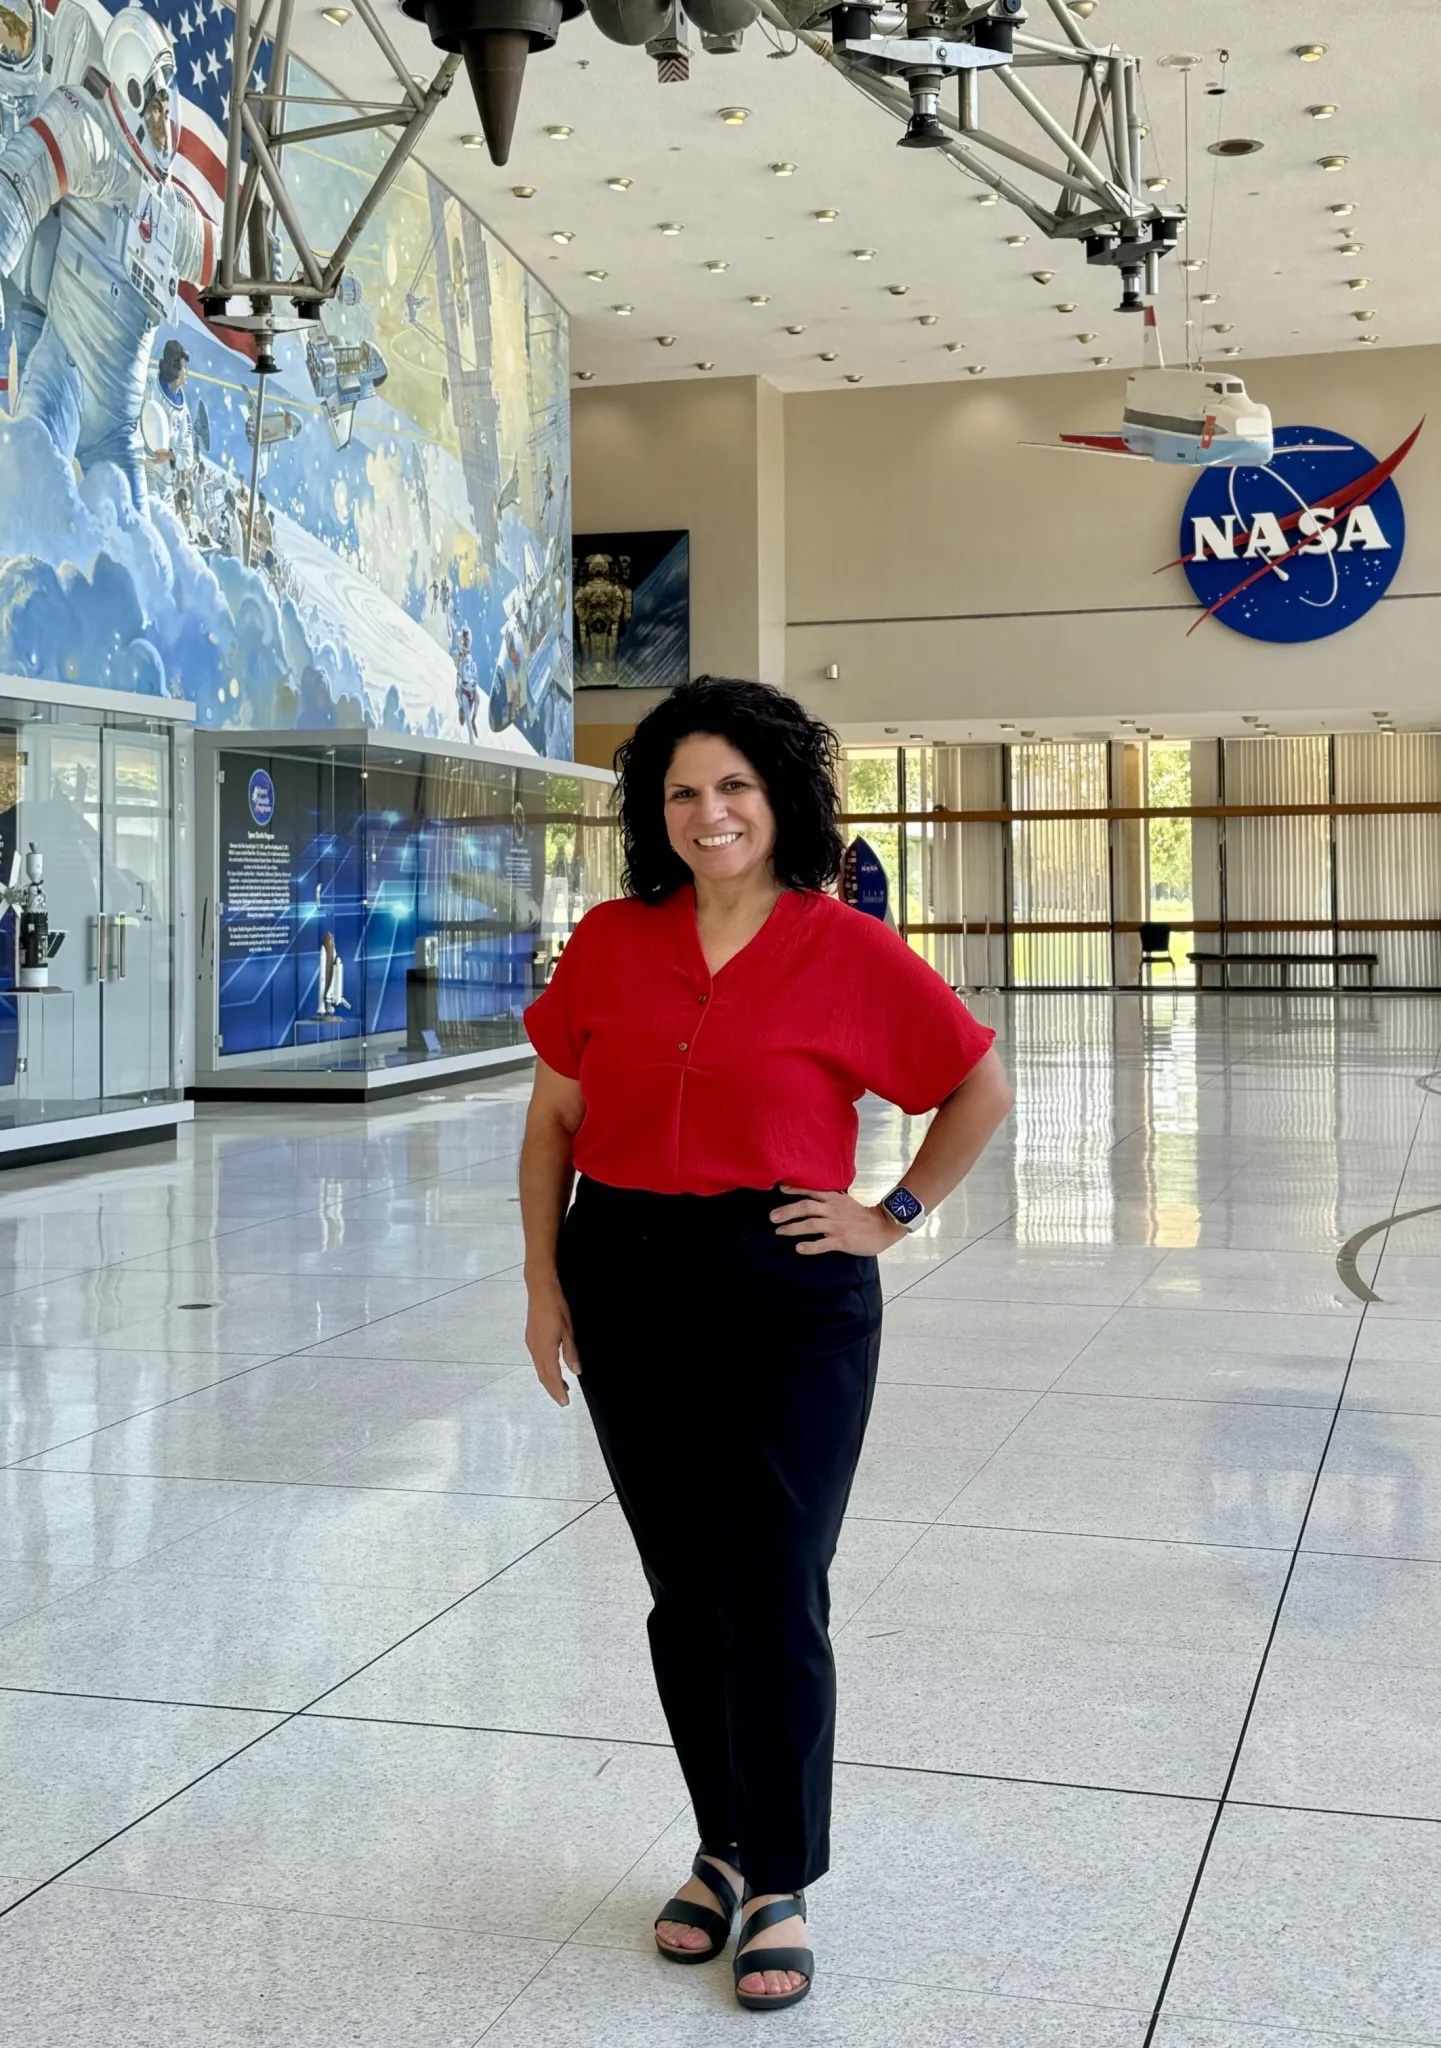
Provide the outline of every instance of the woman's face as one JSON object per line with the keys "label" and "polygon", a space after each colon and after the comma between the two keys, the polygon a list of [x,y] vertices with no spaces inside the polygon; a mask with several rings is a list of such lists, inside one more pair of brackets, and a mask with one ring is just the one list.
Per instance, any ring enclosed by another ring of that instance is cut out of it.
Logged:
{"label": "woman's face", "polygon": [[698,734],[681,741],[673,755],[664,786],[666,824],[670,845],[698,880],[732,883],[770,872],[776,837],[775,819],[763,781],[747,759],[724,738]]}

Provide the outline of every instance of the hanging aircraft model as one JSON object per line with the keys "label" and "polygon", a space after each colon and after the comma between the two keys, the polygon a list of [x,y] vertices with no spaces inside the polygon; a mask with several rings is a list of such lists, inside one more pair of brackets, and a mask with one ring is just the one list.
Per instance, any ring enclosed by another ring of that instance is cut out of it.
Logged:
{"label": "hanging aircraft model", "polygon": [[1139,459],[1188,467],[1266,467],[1277,455],[1348,452],[1349,444],[1298,443],[1276,448],[1270,409],[1249,397],[1243,380],[1233,374],[1199,367],[1166,368],[1153,306],[1145,307],[1145,366],[1128,376],[1120,429],[1116,432],[1062,434],[1057,442],[1022,444],[1047,449]]}

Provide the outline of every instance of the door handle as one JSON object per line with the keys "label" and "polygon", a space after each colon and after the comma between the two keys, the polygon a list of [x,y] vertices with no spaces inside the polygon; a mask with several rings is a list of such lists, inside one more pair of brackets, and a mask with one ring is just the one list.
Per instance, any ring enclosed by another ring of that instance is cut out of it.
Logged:
{"label": "door handle", "polygon": [[107,975],[109,943],[109,916],[102,912],[96,916],[93,927],[95,943],[94,957],[92,963],[92,971],[97,981],[104,981]]}
{"label": "door handle", "polygon": [[112,930],[114,937],[114,978],[119,979],[127,978],[127,938],[129,919],[123,915],[118,915],[113,919]]}

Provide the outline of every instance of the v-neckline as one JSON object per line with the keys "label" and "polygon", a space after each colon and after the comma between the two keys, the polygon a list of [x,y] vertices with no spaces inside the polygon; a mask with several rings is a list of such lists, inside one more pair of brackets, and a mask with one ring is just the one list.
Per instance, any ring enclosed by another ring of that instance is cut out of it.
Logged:
{"label": "v-neckline", "polygon": [[684,906],[686,925],[694,951],[705,974],[712,984],[740,962],[753,954],[756,948],[782,922],[782,906],[795,899],[796,891],[789,889],[782,890],[766,919],[749,940],[716,969],[711,968],[700,934],[695,889],[688,884],[681,893]]}

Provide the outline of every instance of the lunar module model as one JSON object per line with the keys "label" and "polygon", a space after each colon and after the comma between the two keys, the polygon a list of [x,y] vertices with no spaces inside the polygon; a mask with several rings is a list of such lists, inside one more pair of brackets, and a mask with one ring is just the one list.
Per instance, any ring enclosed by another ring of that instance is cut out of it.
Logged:
{"label": "lunar module model", "polygon": [[64,932],[51,933],[43,885],[43,857],[34,841],[23,858],[25,882],[18,881],[22,858],[17,850],[12,866],[11,879],[3,891],[3,909],[16,911],[18,928],[17,943],[16,987],[32,992],[50,987],[50,963],[63,944]]}

